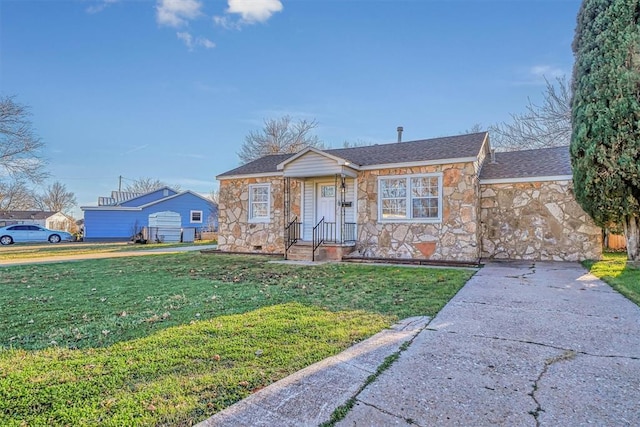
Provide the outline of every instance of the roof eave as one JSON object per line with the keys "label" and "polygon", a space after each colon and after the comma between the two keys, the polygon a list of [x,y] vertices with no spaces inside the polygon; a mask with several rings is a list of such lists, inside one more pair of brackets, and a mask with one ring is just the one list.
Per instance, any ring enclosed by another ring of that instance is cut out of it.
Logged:
{"label": "roof eave", "polygon": [[418,161],[411,162],[389,163],[377,164],[362,166],[361,165],[360,170],[372,170],[393,168],[400,167],[412,167],[427,166],[448,164],[467,163],[477,161],[477,157],[454,158],[441,159]]}
{"label": "roof eave", "polygon": [[251,178],[274,177],[281,177],[284,175],[280,170],[275,172],[267,172],[247,174],[229,175],[217,175],[216,180],[220,181],[224,180],[241,179]]}
{"label": "roof eave", "polygon": [[552,175],[550,176],[542,176],[520,177],[502,178],[484,179],[480,179],[480,185],[491,184],[516,183],[536,182],[551,181],[569,181],[573,180],[573,175]]}

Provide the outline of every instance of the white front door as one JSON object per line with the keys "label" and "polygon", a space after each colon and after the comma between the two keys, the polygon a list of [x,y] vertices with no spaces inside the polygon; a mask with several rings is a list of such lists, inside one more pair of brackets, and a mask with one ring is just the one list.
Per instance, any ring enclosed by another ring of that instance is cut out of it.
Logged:
{"label": "white front door", "polygon": [[319,183],[317,186],[316,224],[324,217],[325,222],[335,223],[336,201],[336,186],[333,184],[326,184]]}

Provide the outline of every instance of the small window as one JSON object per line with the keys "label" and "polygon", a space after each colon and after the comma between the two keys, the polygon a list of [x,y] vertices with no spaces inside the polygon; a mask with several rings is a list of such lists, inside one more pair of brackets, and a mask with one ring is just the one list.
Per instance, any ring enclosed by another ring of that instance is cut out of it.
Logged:
{"label": "small window", "polygon": [[270,213],[270,185],[268,184],[249,185],[249,213],[248,218],[250,222],[268,222]]}
{"label": "small window", "polygon": [[191,212],[190,210],[191,223],[200,223],[204,222],[202,220],[203,212],[201,211],[196,211],[192,210]]}
{"label": "small window", "polygon": [[326,198],[331,198],[335,197],[335,186],[333,185],[322,185],[321,188],[321,197]]}

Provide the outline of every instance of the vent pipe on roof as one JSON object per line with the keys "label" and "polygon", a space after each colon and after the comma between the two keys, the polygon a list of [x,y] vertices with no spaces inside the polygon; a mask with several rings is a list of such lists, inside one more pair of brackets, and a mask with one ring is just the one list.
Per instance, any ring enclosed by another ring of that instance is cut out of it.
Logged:
{"label": "vent pipe on roof", "polygon": [[491,151],[491,163],[496,163],[495,148],[492,148]]}
{"label": "vent pipe on roof", "polygon": [[404,127],[401,126],[397,127],[398,138],[397,142],[402,142],[402,136],[403,128]]}

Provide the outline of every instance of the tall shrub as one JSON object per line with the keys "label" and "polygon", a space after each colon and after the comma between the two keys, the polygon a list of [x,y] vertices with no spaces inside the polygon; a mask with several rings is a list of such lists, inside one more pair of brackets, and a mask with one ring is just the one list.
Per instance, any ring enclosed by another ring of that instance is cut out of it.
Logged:
{"label": "tall shrub", "polygon": [[603,226],[613,223],[624,225],[627,242],[628,259],[636,261],[640,260],[640,29],[640,0],[584,0],[579,11],[573,47],[575,59],[573,78],[571,158],[573,169],[576,198],[586,212],[590,214],[598,225]]}

